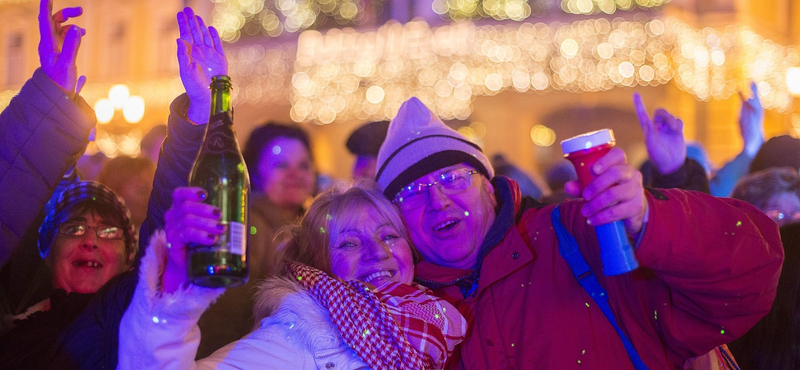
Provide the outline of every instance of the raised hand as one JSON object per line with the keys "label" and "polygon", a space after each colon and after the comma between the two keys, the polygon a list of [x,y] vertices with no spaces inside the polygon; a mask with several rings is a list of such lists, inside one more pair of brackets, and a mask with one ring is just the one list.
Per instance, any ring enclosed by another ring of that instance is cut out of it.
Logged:
{"label": "raised hand", "polygon": [[203,189],[195,187],[179,187],[173,193],[173,202],[171,208],[165,213],[165,231],[169,249],[167,265],[162,281],[164,291],[171,292],[177,289],[187,278],[187,244],[192,243],[209,245],[215,242],[224,231],[223,225],[219,223],[221,215],[216,207],[202,202],[207,195]]}
{"label": "raised hand", "polygon": [[188,118],[196,124],[208,123],[210,107],[210,89],[211,77],[228,74],[228,64],[218,32],[214,27],[206,27],[201,17],[195,15],[192,9],[187,7],[177,14],[180,36],[177,40],[177,54],[181,79],[190,101]]}
{"label": "raised hand", "polygon": [[764,141],[764,132],[763,128],[764,116],[764,110],[759,98],[757,86],[755,82],[751,82],[750,87],[751,91],[750,98],[745,98],[740,90],[739,95],[742,103],[739,120],[740,131],[744,144],[744,150],[751,158],[755,156]]}
{"label": "raised hand", "polygon": [[51,15],[52,9],[52,0],[41,0],[38,19],[40,35],[38,49],[41,68],[43,72],[66,91],[71,97],[78,93],[85,81],[85,76],[78,77],[76,59],[82,36],[86,35],[85,30],[75,25],[64,25],[70,19],[80,16],[83,11],[81,7],[64,8]]}
{"label": "raised hand", "polygon": [[571,181],[565,184],[565,190],[568,194],[578,197],[582,197],[587,201],[581,209],[582,215],[587,218],[590,224],[595,225],[605,224],[614,221],[623,220],[628,234],[635,237],[641,230],[646,209],[646,202],[641,173],[628,163],[624,151],[618,148],[612,148],[608,153],[596,161],[592,168],[592,172],[596,176],[585,188],[581,194],[578,181]]}
{"label": "raised hand", "polygon": [[660,174],[669,174],[675,171],[682,166],[686,159],[687,154],[685,140],[683,134],[683,122],[662,108],[656,110],[652,119],[650,117],[647,112],[639,94],[635,93],[633,98],[637,116],[644,135],[645,143],[650,160]]}

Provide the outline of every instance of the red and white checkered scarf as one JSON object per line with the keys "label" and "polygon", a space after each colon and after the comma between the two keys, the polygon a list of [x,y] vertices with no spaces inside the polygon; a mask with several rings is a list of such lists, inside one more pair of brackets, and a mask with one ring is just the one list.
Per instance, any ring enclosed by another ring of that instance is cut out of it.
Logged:
{"label": "red and white checkered scarf", "polygon": [[447,307],[454,308],[440,299],[423,291],[423,287],[397,283],[385,284],[379,291],[359,281],[346,282],[329,276],[320,270],[298,263],[288,262],[286,266],[287,270],[317,301],[320,305],[329,310],[331,318],[347,344],[374,370],[391,369],[441,369],[457,344],[464,339],[466,328],[465,320],[456,312],[447,313]]}

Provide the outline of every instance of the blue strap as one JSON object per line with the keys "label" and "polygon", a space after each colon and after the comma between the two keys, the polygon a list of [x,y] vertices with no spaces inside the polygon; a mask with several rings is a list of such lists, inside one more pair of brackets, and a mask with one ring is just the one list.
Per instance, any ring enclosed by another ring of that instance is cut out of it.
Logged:
{"label": "blue strap", "polygon": [[556,207],[551,214],[552,222],[559,241],[559,251],[562,256],[570,266],[579,283],[592,298],[602,311],[606,317],[616,330],[624,346],[635,369],[640,370],[646,370],[648,369],[642,360],[631,342],[619,326],[608,302],[608,297],[606,291],[599,283],[593,272],[583,257],[579,249],[575,238],[565,229],[560,220],[560,212],[559,207]]}

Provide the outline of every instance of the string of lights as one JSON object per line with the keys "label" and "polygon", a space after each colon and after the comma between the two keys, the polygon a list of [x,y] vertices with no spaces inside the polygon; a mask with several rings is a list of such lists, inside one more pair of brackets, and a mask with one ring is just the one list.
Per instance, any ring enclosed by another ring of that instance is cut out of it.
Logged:
{"label": "string of lights", "polygon": [[575,14],[582,14],[586,15],[599,13],[612,14],[618,11],[624,11],[631,10],[635,8],[652,8],[662,6],[669,2],[669,0],[561,0],[561,6],[562,10],[568,13]]}
{"label": "string of lights", "polygon": [[[792,98],[784,82],[786,70],[800,61],[795,48],[781,46],[763,38],[744,26],[731,26],[721,31],[708,28],[698,30],[674,18],[659,18],[645,21],[594,19],[565,24],[524,23],[511,26],[478,26],[469,22],[455,23],[433,29],[420,20],[404,24],[388,23],[375,31],[331,30],[326,33],[307,31],[299,37],[291,84],[291,119],[326,124],[339,120],[367,120],[393,118],[402,101],[414,94],[445,119],[465,119],[471,114],[471,100],[477,96],[493,95],[506,90],[542,93],[552,90],[579,92],[605,91],[616,87],[657,86],[674,80],[679,88],[692,94],[700,100],[725,99],[736,93],[750,79],[758,82],[764,108],[786,112],[791,106]],[[238,60],[234,63],[261,63],[257,60]]]}
{"label": "string of lights", "polygon": [[[229,47],[230,73],[238,88],[233,91],[236,103],[291,102],[292,120],[328,124],[338,120],[390,119],[408,96],[415,95],[445,119],[465,119],[471,114],[471,102],[475,97],[492,95],[511,89],[520,92],[546,93],[551,90],[562,90],[576,93],[608,90],[616,87],[657,86],[671,81],[700,100],[726,99],[745,86],[748,80],[757,81],[764,108],[786,112],[792,107],[792,97],[785,84],[786,70],[800,62],[796,48],[779,45],[757,34],[745,26],[730,26],[721,30],[695,28],[675,18],[668,17],[641,21],[594,19],[564,24],[526,23],[478,26],[470,22],[458,22],[435,28],[416,20],[403,25],[391,22],[374,31],[359,32],[352,29],[302,32],[296,42],[269,48],[259,45]],[[152,107],[166,104],[181,90],[177,80],[128,84]],[[109,85],[88,85],[82,94],[91,102],[105,95]],[[5,107],[15,91],[0,92],[0,106]]]}

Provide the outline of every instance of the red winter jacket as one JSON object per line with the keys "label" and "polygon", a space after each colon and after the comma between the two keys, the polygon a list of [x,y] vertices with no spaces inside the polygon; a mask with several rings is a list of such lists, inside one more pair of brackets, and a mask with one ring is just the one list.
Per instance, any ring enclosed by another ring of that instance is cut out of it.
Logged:
{"label": "red winter jacket", "polygon": [[[567,201],[561,205],[562,224],[577,239],[583,255],[608,293],[609,302],[620,325],[649,369],[681,369],[686,359],[703,354],[742,335],[769,311],[774,298],[783,258],[783,250],[776,224],[755,208],[743,202],[689,191],[661,190],[648,192],[649,218],[636,253],[641,268],[631,273],[618,276],[603,276],[595,233],[579,212],[582,200]],[[579,284],[561,255],[550,217],[554,206],[543,206],[519,195],[516,182],[499,176],[493,182],[501,204],[496,220],[481,247],[483,257],[478,278],[470,277],[473,271],[441,267],[425,261],[418,264],[416,272],[418,280],[458,307],[469,323],[468,337],[447,367],[454,369],[634,369],[617,333],[591,298]],[[463,281],[478,281],[478,286],[466,299],[463,292],[471,291]]]}

